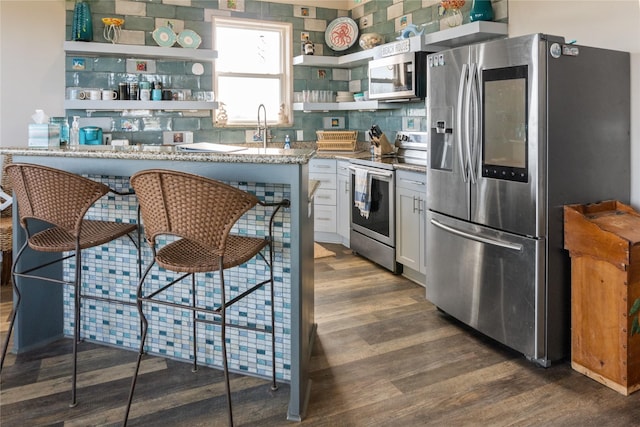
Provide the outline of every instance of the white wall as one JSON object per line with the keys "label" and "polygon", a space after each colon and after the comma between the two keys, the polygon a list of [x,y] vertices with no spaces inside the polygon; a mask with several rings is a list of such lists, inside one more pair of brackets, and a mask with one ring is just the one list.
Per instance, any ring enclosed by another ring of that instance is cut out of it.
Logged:
{"label": "white wall", "polygon": [[41,109],[51,116],[64,116],[63,100],[65,95],[64,62],[63,42],[65,37],[65,0],[34,1],[30,0],[0,0],[0,146],[28,146],[28,125],[35,110]]}
{"label": "white wall", "polygon": [[509,0],[509,36],[515,36],[534,33],[546,33],[565,37],[567,41],[576,40],[578,44],[631,52],[631,115],[632,119],[631,138],[631,204],[636,210],[640,210],[640,0],[558,0],[554,1],[538,0]]}

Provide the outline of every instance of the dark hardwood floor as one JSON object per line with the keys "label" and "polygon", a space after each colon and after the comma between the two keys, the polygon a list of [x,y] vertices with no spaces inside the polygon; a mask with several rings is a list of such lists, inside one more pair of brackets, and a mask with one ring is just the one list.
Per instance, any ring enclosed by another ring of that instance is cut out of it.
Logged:
{"label": "dark hardwood floor", "polygon": [[[640,426],[640,392],[626,397],[572,370],[568,362],[544,369],[531,364],[522,357],[458,325],[425,300],[423,288],[399,276],[395,276],[336,245],[324,245],[338,255],[316,260],[316,317],[318,332],[311,363],[312,388],[307,416],[301,426]],[[0,423],[3,427],[41,425],[71,426],[116,425],[121,423],[136,353],[87,343],[80,344],[78,407],[68,408],[71,340],[61,340],[40,351],[8,357],[2,376],[0,396]],[[225,399],[221,371],[204,368],[194,375],[189,364],[149,357],[144,362],[129,425],[160,426],[226,425]],[[268,381],[233,374],[232,381],[235,422],[242,426],[277,426],[296,425],[285,420],[289,389],[285,383],[275,393],[269,390]],[[6,333],[6,318],[9,313],[8,292],[3,289],[2,318],[2,336]]]}

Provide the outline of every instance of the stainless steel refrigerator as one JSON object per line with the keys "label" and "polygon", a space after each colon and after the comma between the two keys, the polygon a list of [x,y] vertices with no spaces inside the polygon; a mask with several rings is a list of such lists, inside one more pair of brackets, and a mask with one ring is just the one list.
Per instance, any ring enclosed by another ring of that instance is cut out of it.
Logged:
{"label": "stainless steel refrigerator", "polygon": [[563,205],[615,199],[628,203],[630,196],[630,59],[628,53],[570,44],[560,37],[536,34],[448,50],[428,55],[427,117],[430,129],[430,148],[427,169],[427,264],[426,297],[444,312],[545,367],[568,356],[570,340],[570,259],[563,247]]}

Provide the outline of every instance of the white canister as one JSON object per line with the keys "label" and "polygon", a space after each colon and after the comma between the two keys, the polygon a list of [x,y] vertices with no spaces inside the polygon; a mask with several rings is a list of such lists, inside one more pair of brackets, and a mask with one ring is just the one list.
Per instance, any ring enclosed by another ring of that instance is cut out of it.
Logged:
{"label": "white canister", "polygon": [[151,99],[151,90],[149,89],[140,89],[139,92],[140,100],[145,101],[150,101]]}

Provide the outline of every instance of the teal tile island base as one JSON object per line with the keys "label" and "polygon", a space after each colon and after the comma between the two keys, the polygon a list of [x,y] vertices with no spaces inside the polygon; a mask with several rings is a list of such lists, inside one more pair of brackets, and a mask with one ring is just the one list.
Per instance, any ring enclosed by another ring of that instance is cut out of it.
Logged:
{"label": "teal tile island base", "polygon": [[[313,207],[309,200],[308,163],[314,150],[287,150],[255,148],[229,154],[180,152],[173,147],[119,147],[97,146],[72,149],[45,149],[1,148],[0,153],[12,153],[14,162],[36,163],[83,175],[121,190],[129,189],[129,177],[139,170],[156,168],[178,170],[214,178],[255,194],[264,201],[274,201],[288,197],[292,206],[277,213],[274,231],[274,263],[276,306],[276,368],[278,381],[290,383],[290,395],[287,419],[299,422],[304,416],[310,388],[308,365],[315,334],[314,312]],[[73,290],[50,284],[21,279],[17,281],[23,294],[23,301],[15,324],[13,352],[22,353],[73,333]],[[135,302],[139,274],[136,244],[125,238],[83,253],[83,293]],[[87,340],[137,351],[140,337],[139,317],[135,305],[106,303],[87,299],[82,306],[82,337]],[[150,326],[147,350],[151,354],[188,361],[193,359],[190,314],[162,306],[150,314]],[[228,330],[230,370],[265,378],[269,375],[271,360],[270,337],[254,332],[232,328]],[[118,196],[98,201],[88,213],[88,217],[130,222],[138,221],[136,196]],[[222,364],[217,326],[198,324],[197,360],[208,366],[218,367]],[[238,324],[269,322],[266,290],[230,313],[230,322]],[[235,232],[252,235],[264,235],[271,211],[252,210],[238,222]],[[264,276],[259,263],[250,262],[225,274],[233,292],[246,280]],[[197,278],[196,293],[199,301],[213,301],[216,297],[207,283],[217,279],[211,275],[200,274]],[[49,268],[49,276],[67,279],[74,267],[74,260],[67,260],[64,264]],[[21,260],[20,269],[28,268],[29,264],[55,258],[55,254],[33,252]],[[26,240],[23,231],[19,226],[14,205],[14,255]],[[173,277],[171,272],[153,268],[152,286],[168,283]],[[188,300],[190,284],[186,283],[184,288],[178,288],[171,297],[179,301]],[[142,265],[146,266],[151,258],[151,250],[142,242]],[[64,197],[64,189],[60,189],[60,197]]]}

